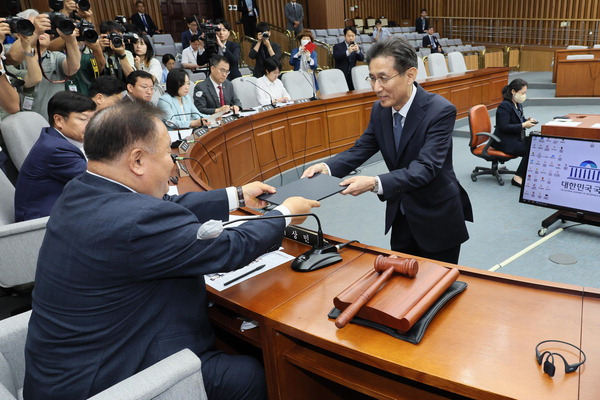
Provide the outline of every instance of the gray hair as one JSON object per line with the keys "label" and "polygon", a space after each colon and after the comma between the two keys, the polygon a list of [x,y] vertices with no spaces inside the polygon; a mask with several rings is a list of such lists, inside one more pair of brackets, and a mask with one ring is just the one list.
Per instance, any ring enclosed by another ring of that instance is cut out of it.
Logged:
{"label": "gray hair", "polygon": [[378,41],[370,47],[367,53],[367,63],[370,64],[371,60],[380,57],[392,57],[394,60],[394,69],[399,73],[403,73],[407,70],[413,67],[418,69],[417,56],[415,49],[405,39],[392,36],[382,41]]}
{"label": "gray hair", "polygon": [[26,19],[28,19],[31,17],[35,17],[39,15],[39,13],[37,10],[33,9],[28,9],[18,13],[17,16],[18,17]]}

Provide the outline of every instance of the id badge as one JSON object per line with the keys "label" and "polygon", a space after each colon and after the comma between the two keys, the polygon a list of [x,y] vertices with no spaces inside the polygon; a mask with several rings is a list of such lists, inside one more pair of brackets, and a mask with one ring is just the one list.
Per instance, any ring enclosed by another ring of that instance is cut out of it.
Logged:
{"label": "id badge", "polygon": [[68,90],[72,92],[76,92],[78,91],[76,85],[72,84],[71,84],[67,87],[70,89]]}
{"label": "id badge", "polygon": [[34,99],[33,97],[25,96],[24,98],[22,107],[24,111],[25,110],[30,111],[32,108]]}

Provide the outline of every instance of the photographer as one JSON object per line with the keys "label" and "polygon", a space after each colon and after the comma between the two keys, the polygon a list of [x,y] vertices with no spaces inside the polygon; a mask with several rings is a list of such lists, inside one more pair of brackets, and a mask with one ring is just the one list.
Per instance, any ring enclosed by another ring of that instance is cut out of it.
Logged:
{"label": "photographer", "polygon": [[[55,51],[47,51],[51,40],[50,36],[43,27],[51,28],[50,19],[47,14],[39,14],[33,18],[35,32],[29,39],[30,44],[33,37],[37,40],[40,52],[41,66],[44,76],[40,83],[32,87],[23,86],[18,89],[24,95],[22,109],[34,111],[47,118],[47,105],[50,98],[55,94],[64,90],[66,81],[76,74],[80,67],[81,54],[77,43],[75,31],[69,35],[64,34],[59,28],[57,32],[65,43],[66,54]],[[33,46],[28,53],[26,52],[20,39],[10,49],[13,61],[30,57],[35,58],[37,55],[36,50]],[[20,68],[15,75],[23,80],[27,75],[27,62],[21,64]]]}
{"label": "photographer", "polygon": [[131,33],[124,37],[124,30],[123,26],[116,22],[108,19],[100,24],[100,31],[101,33],[99,41],[101,46],[104,50],[104,57],[106,61],[106,66],[102,74],[113,76],[125,83],[128,75],[134,71],[134,58],[131,52],[125,49],[125,40],[130,40],[133,35]]}
{"label": "photographer", "polygon": [[231,25],[225,19],[215,21],[218,25],[218,29],[216,35],[218,50],[218,54],[226,57],[229,62],[230,73],[228,76],[228,80],[232,81],[232,80],[241,76],[239,69],[239,61],[241,53],[240,45],[236,42],[228,40],[230,35]]}
{"label": "photographer", "polygon": [[258,40],[255,46],[250,50],[249,55],[250,58],[256,60],[255,66],[253,72],[254,77],[258,78],[262,77],[265,73],[264,63],[266,59],[271,59],[276,62],[279,63],[282,54],[280,46],[276,43],[271,43],[270,38],[270,27],[268,23],[264,22],[260,22],[257,26],[257,38]]}

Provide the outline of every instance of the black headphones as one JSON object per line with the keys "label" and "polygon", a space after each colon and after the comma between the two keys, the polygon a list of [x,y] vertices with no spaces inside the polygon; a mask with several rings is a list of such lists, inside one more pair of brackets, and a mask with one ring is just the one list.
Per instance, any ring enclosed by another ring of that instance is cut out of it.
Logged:
{"label": "black headphones", "polygon": [[[578,347],[570,343],[558,340],[546,340],[537,344],[535,350],[536,354],[536,358],[539,365],[543,365],[543,371],[551,377],[555,375],[556,368],[554,364],[554,357],[555,355],[559,357],[564,361],[565,367],[565,373],[571,373],[577,370],[580,365],[584,364],[586,360],[586,356],[584,352]],[[572,347],[579,351],[582,356],[583,356],[583,360],[577,363],[572,364],[568,364],[566,360],[561,354],[549,351],[545,351],[540,354],[539,346],[548,342],[553,343],[561,343]]]}

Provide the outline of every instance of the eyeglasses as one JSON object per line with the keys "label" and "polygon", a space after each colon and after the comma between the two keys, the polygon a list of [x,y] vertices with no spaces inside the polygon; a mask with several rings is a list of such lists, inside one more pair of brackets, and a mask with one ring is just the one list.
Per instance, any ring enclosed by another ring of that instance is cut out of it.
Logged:
{"label": "eyeglasses", "polygon": [[135,85],[144,91],[148,92],[149,91],[154,91],[154,86],[140,85]]}
{"label": "eyeglasses", "polygon": [[229,75],[230,71],[222,68],[217,68],[218,71],[225,75]]}
{"label": "eyeglasses", "polygon": [[384,87],[388,85],[389,81],[398,76],[403,75],[400,73],[397,74],[390,77],[383,76],[375,78],[376,77],[368,76],[366,77],[365,81],[369,82],[373,87],[377,81],[378,81],[381,86]]}

